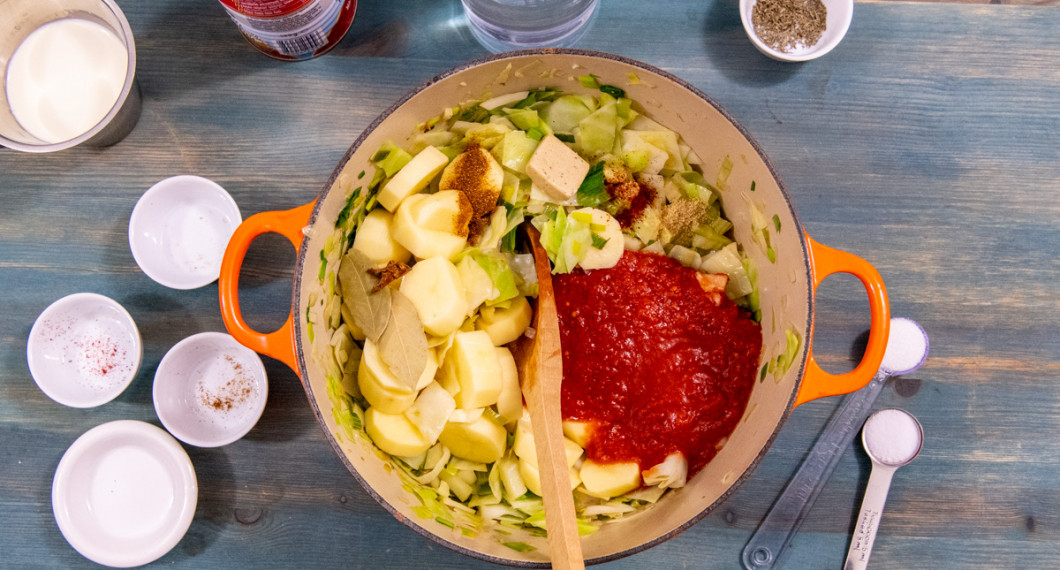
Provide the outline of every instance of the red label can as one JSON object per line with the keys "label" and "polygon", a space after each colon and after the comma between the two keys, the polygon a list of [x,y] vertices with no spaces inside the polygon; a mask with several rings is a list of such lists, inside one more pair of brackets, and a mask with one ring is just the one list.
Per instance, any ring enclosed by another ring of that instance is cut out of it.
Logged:
{"label": "red label can", "polygon": [[338,43],[352,24],[357,4],[356,0],[219,0],[246,39],[265,54],[278,59],[292,61],[309,59],[325,53]]}

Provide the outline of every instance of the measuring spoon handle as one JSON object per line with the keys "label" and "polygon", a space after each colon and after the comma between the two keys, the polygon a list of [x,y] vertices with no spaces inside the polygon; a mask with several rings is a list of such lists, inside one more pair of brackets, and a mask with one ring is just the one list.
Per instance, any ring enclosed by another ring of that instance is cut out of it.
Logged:
{"label": "measuring spoon handle", "polygon": [[843,570],[866,570],[875,537],[877,533],[892,478],[896,468],[882,465],[874,464],[866,490]]}
{"label": "measuring spoon handle", "polygon": [[843,451],[848,448],[859,430],[890,375],[882,369],[867,386],[845,397],[841,405],[833,415],[819,438],[798,470],[790,481],[742,552],[742,560],[746,570],[761,570],[775,568],[781,563],[787,547],[834,469]]}

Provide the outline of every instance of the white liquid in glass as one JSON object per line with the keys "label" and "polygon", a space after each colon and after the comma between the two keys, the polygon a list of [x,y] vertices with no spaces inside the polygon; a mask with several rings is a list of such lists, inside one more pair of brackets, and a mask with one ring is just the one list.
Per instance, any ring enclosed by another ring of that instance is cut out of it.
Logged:
{"label": "white liquid in glass", "polygon": [[101,122],[117,101],[125,84],[128,62],[128,51],[122,42],[112,31],[100,24],[83,19],[67,18],[47,23],[30,34],[16,49],[8,65],[6,81],[7,98],[13,115],[27,132],[48,143],[57,143],[72,139],[88,131]]}

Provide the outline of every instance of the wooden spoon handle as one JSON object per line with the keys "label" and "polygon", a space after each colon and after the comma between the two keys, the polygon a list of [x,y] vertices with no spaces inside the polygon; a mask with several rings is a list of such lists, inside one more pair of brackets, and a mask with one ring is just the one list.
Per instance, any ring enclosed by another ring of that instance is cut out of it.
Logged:
{"label": "wooden spoon handle", "polygon": [[531,418],[543,497],[548,540],[553,568],[566,569],[584,569],[584,564],[562,432],[561,396],[562,360],[557,311],[548,258],[540,243],[540,236],[536,229],[528,224],[526,230],[533,248],[539,291],[534,320],[536,333],[530,355],[522,372],[522,388]]}

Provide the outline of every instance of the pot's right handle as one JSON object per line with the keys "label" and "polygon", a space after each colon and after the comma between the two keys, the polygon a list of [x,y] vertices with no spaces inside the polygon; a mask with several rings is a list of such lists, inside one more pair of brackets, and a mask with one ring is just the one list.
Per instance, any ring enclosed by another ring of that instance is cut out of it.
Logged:
{"label": "pot's right handle", "polygon": [[855,369],[843,374],[831,374],[823,370],[816,362],[812,348],[812,335],[809,342],[807,367],[795,402],[796,406],[818,398],[849,393],[861,389],[874,377],[882,362],[888,339],[890,321],[888,297],[882,278],[875,268],[860,257],[820,244],[807,235],[814,281],[813,285],[814,291],[827,276],[837,273],[849,273],[858,278],[864,286],[868,295],[871,321],[868,341],[863,358]]}
{"label": "pot's right handle", "polygon": [[290,210],[261,212],[250,217],[241,223],[231,237],[222,260],[219,282],[220,308],[223,321],[230,334],[240,343],[255,351],[281,361],[298,373],[298,368],[294,341],[293,310],[279,329],[271,333],[261,333],[251,328],[242,317],[238,296],[238,284],[241,267],[250,244],[259,236],[266,233],[277,233],[287,238],[297,251],[300,247],[303,237],[302,229],[307,225],[315,205],[315,201]]}

